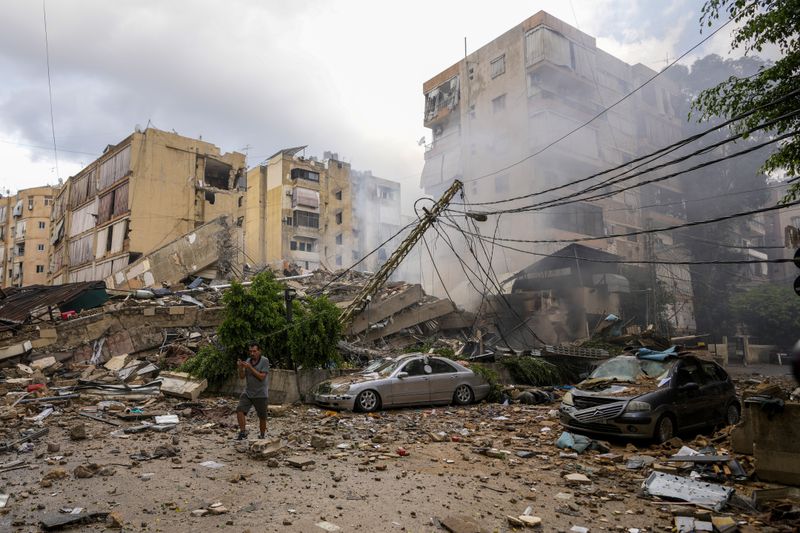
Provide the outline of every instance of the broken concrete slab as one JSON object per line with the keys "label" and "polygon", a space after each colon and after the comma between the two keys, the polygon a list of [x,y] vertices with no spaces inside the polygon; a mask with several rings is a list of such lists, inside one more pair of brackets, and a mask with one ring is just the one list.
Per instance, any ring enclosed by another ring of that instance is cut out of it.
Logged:
{"label": "broken concrete slab", "polygon": [[25,340],[23,342],[2,348],[0,348],[0,361],[13,358],[21,355],[29,353],[33,348],[32,344],[30,340]]}
{"label": "broken concrete slab", "polygon": [[187,373],[173,372],[161,372],[158,379],[161,383],[161,391],[167,395],[196,401],[202,392],[206,390],[208,386],[207,380],[203,379],[201,380],[193,377]]}
{"label": "broken concrete slab", "polygon": [[402,291],[386,298],[374,300],[362,311],[353,320],[346,335],[354,335],[366,330],[369,325],[379,322],[397,313],[421,300],[425,294],[420,285],[417,284],[409,286]]}
{"label": "broken concrete slab", "polygon": [[642,487],[646,493],[655,496],[684,501],[712,508],[716,510],[721,510],[729,500],[734,491],[730,488],[721,485],[699,481],[691,478],[678,476],[659,472],[652,472],[648,478],[643,482]]}
{"label": "broken concrete slab", "polygon": [[401,312],[393,316],[391,322],[382,328],[377,328],[369,332],[365,337],[365,341],[371,342],[413,326],[434,319],[452,312],[455,308],[453,303],[449,300],[437,300],[431,302],[408,308]]}
{"label": "broken concrete slab", "polygon": [[110,512],[86,512],[88,513],[70,514],[55,513],[47,514],[40,518],[40,525],[44,530],[49,531],[80,525],[88,524],[106,520]]}

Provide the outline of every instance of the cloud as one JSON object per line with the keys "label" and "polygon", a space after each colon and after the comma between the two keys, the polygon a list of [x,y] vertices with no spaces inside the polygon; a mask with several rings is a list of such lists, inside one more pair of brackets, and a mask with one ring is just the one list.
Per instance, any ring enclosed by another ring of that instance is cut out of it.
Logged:
{"label": "cloud", "polygon": [[[543,9],[598,38],[598,46],[628,61],[657,61],[668,52],[673,56],[685,35],[692,32],[698,0],[682,0],[668,6],[669,25],[648,0],[549,0],[532,5],[522,0],[493,5],[475,2],[413,0],[389,6],[382,2],[317,0],[284,2],[189,0],[118,2],[95,0],[51,1],[47,2],[55,129],[59,147],[79,152],[100,153],[105,145],[117,142],[148,121],[160,128],[203,138],[230,152],[249,145],[250,165],[284,147],[307,144],[314,155],[333,149],[356,168],[401,181],[408,205],[419,194],[418,181],[425,156],[416,141],[428,132],[422,127],[422,82],[464,57],[464,36],[471,52]],[[4,163],[0,186],[14,189],[40,184],[52,151],[7,143],[47,146],[52,144],[45,61],[41,3],[24,0],[6,0],[0,24],[0,114],[0,140],[19,153]],[[86,154],[63,152],[58,157],[63,178],[90,159]]]}

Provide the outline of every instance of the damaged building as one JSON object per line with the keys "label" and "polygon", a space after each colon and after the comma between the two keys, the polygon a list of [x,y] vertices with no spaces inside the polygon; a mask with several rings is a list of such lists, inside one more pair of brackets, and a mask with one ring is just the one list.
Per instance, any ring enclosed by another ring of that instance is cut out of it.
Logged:
{"label": "damaged building", "polygon": [[[302,269],[313,270],[321,266],[333,270],[350,266],[398,231],[401,226],[400,183],[372,175],[369,171],[355,171],[335,153],[325,152],[323,160],[305,156],[305,145],[279,151],[248,172],[247,202],[250,207],[244,223],[245,249],[249,261],[278,268],[285,262],[299,265]],[[361,269],[374,270],[388,258],[394,248],[389,244],[361,265]]]}
{"label": "damaged building", "polygon": [[60,189],[52,186],[43,186],[18,191],[15,195],[0,197],[0,286],[4,288],[46,283],[48,275],[46,267],[48,263],[50,222],[53,199]]}
{"label": "damaged building", "polygon": [[[242,226],[245,210],[246,188],[245,155],[235,152],[222,154],[218,148],[210,143],[151,128],[141,131],[136,131],[124,140],[105,149],[104,154],[66,182],[55,198],[51,218],[50,244],[52,248],[47,275],[50,284],[99,280],[108,280],[109,287],[116,285],[112,277],[139,259],[201,226],[224,215],[236,226]],[[238,231],[235,246],[241,250],[241,231]]]}
{"label": "damaged building", "polygon": [[[490,202],[533,193],[597,173],[674,142],[682,137],[682,120],[676,112],[680,89],[669,80],[660,76],[583,128],[593,117],[656,74],[643,64],[630,65],[597,47],[594,38],[545,12],[539,12],[423,83],[425,127],[431,130],[432,140],[426,147],[421,186],[431,196],[437,197],[457,178],[464,182],[465,204]],[[607,236],[686,222],[686,214],[678,201],[684,192],[672,182],[664,181],[596,200],[502,216],[496,234],[508,238],[552,240]],[[686,256],[663,236],[636,235],[588,241],[584,244],[632,261],[657,258],[672,261]],[[677,302],[670,311],[672,331],[688,332],[694,329],[691,278],[686,266],[658,267],[656,275],[670,285],[680,284]],[[532,262],[530,254],[502,249],[496,251],[492,266],[497,272],[514,273]],[[461,270],[455,258],[443,254],[436,262],[455,280]],[[557,251],[564,243],[536,244],[535,254],[549,254]],[[571,186],[536,200],[557,198],[580,190],[580,186]],[[499,209],[525,206],[525,200],[490,206]],[[494,227],[494,217],[485,225]],[[640,207],[663,204],[646,210]],[[563,141],[550,144],[568,134]],[[436,294],[443,290],[431,287]]]}

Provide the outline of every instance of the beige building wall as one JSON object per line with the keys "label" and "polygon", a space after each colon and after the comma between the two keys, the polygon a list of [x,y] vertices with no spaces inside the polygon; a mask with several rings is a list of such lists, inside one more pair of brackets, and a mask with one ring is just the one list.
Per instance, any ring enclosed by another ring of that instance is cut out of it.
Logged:
{"label": "beige building wall", "polygon": [[21,190],[16,195],[0,198],[0,258],[2,269],[0,276],[0,286],[5,287],[16,287],[46,283],[49,247],[50,216],[54,197],[59,191],[58,187],[44,186]]}
{"label": "beige building wall", "polygon": [[[547,13],[541,11],[422,84],[426,102],[423,124],[431,130],[432,139],[426,150],[421,185],[427,193],[437,198],[457,177],[464,182],[465,204],[488,202],[536,193],[610,168],[681,138],[681,117],[676,116],[672,102],[680,90],[661,76],[596,120],[581,126],[656,73],[643,65],[632,66],[597,48],[595,39]],[[622,233],[684,221],[685,215],[667,210],[642,211],[638,207],[681,192],[670,184],[662,183],[591,202],[576,203],[541,211],[501,216],[496,235],[508,238],[554,240]],[[633,260],[642,260],[649,249],[660,252],[639,236],[588,241],[581,243]],[[493,266],[498,273],[514,272],[536,261],[537,256],[505,249],[495,252]],[[472,208],[476,211],[520,207],[567,195],[597,182],[601,178],[514,202]],[[464,277],[457,260],[444,254],[440,265],[454,281]],[[525,245],[513,246],[548,255],[563,247],[564,243]],[[690,301],[680,311],[684,324],[694,323]],[[479,227],[483,234],[495,233],[495,218]],[[550,146],[555,140],[570,133],[566,139]]]}
{"label": "beige building wall", "polygon": [[224,213],[239,224],[243,223],[245,208],[245,156],[236,152],[223,154],[214,144],[150,128],[141,132],[137,131],[116,145],[108,147],[103,155],[67,181],[64,191],[56,200],[51,238],[54,248],[51,256],[49,277],[52,283],[60,283],[106,279],[122,270],[130,263]]}
{"label": "beige building wall", "polygon": [[[375,177],[368,172],[353,171],[349,163],[339,160],[338,154],[326,152],[322,160],[303,156],[305,146],[282,150],[248,171],[247,212],[245,223],[245,254],[248,262],[279,268],[287,267],[291,264],[310,270],[321,267],[333,270],[350,267],[381,242],[377,238],[381,225],[390,220],[400,224],[400,185],[396,182]],[[361,270],[376,266],[377,254],[357,267]],[[391,191],[385,198],[380,198],[380,190]]]}

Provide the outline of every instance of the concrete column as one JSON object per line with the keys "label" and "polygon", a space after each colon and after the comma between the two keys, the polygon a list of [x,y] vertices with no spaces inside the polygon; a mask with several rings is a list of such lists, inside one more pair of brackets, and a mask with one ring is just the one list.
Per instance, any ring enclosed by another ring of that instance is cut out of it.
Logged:
{"label": "concrete column", "polygon": [[751,356],[749,346],[749,337],[745,335],[742,337],[743,353],[743,360],[745,365],[758,361],[751,361]]}
{"label": "concrete column", "polygon": [[719,356],[724,367],[727,367],[729,362],[728,343],[728,337],[723,335],[722,339],[721,350],[719,350]]}

